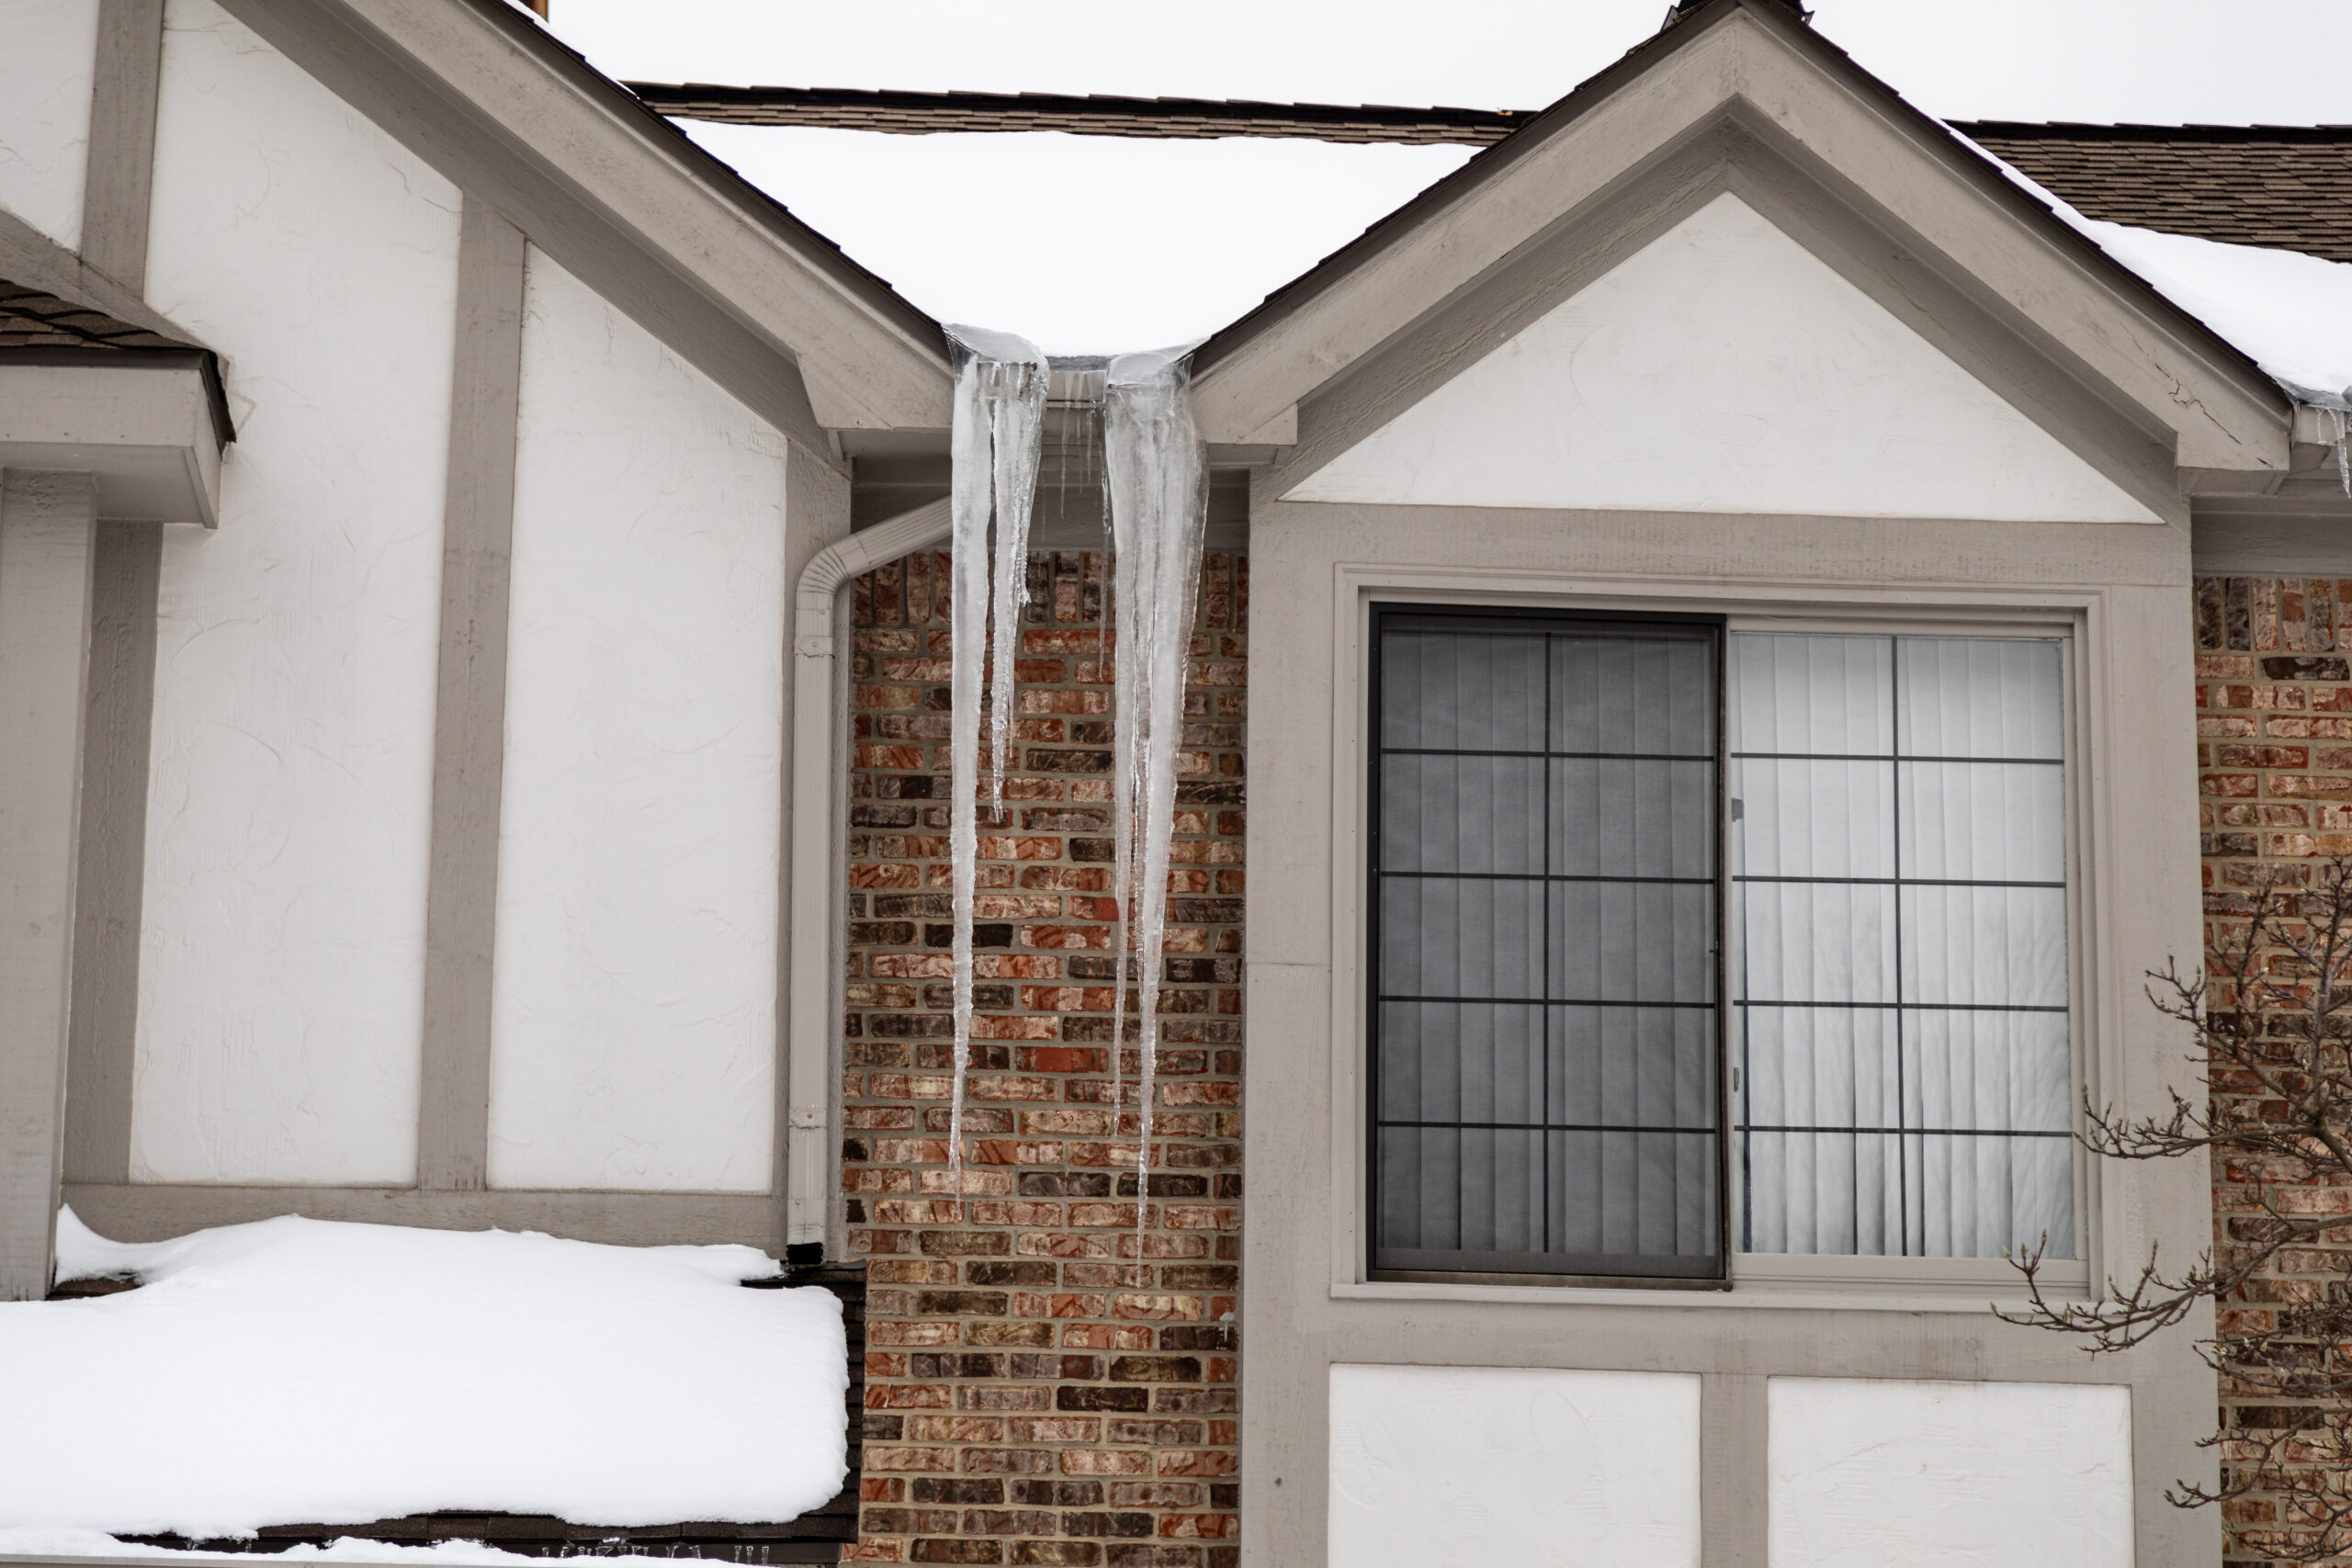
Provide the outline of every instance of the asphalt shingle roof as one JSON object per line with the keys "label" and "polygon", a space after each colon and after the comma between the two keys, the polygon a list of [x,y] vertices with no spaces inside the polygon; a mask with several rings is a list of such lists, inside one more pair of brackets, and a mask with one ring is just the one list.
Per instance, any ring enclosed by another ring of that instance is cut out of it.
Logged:
{"label": "asphalt shingle roof", "polygon": [[[2094,219],[2352,261],[2352,127],[2215,127],[1958,121],[1955,127]],[[1533,111],[1026,94],[944,93],[628,83],[646,106],[665,116],[728,123],[857,130],[899,134],[1049,130],[1085,135],[1164,139],[1233,137],[1299,138],[1344,142],[1491,145],[1537,117]]]}
{"label": "asphalt shingle roof", "polygon": [[49,293],[0,280],[0,349],[39,348],[91,351],[191,348],[187,344]]}
{"label": "asphalt shingle roof", "polygon": [[2294,250],[2339,261],[2352,261],[2352,127],[2307,128],[2044,124],[1954,122],[1955,128],[2092,218],[2235,243]]}

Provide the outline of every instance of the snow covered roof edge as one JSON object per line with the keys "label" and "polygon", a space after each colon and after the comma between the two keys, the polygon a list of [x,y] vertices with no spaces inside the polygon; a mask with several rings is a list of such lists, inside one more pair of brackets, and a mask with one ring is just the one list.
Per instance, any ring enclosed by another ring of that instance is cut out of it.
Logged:
{"label": "snow covered roof edge", "polygon": [[[1771,28],[1826,68],[1929,137],[1965,149],[1970,164],[1988,165],[1987,194],[2007,197],[2012,210],[2211,345],[2224,363],[2236,365],[2292,403],[2339,409],[2352,390],[2352,336],[2344,354],[2323,356],[2322,367],[2344,360],[2345,375],[2273,352],[2286,345],[2279,331],[2257,326],[2253,311],[2233,311],[2191,280],[2227,272],[2220,258],[2234,252],[2280,259],[2309,279],[2334,277],[2304,268],[2335,268],[2345,278],[2346,299],[2352,301],[2352,265],[2294,253],[2177,236],[2089,220],[1944,121],[1924,111],[1812,27],[1797,21],[1777,0],[1710,0],[1670,17],[1664,27],[1501,140],[1386,216],[1314,267],[1267,296],[1260,306],[1211,336],[1195,355],[1195,371],[1205,376],[1282,317],[1335,285],[1414,225],[1496,175],[1511,161],[1734,15],[1747,15]],[[2152,254],[2175,241],[2181,247],[2214,247],[2202,265],[2184,248],[2160,266]],[[2332,282],[2296,293],[2335,293]],[[2352,310],[2342,313],[2352,335]]]}

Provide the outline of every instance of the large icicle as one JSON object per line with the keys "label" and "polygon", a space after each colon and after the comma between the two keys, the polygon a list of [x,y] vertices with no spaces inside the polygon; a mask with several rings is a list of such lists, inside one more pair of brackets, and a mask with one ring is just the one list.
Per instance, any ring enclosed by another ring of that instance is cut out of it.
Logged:
{"label": "large icicle", "polygon": [[[1001,811],[1001,782],[1012,676],[1010,650],[1025,590],[1026,537],[1042,441],[1042,417],[1049,371],[1044,355],[1023,338],[970,327],[952,326],[947,331],[957,359],[951,440],[951,509],[954,581],[951,594],[951,844],[953,897],[953,1076],[949,1134],[951,1179],[959,1209],[963,1201],[963,1131],[973,1008],[973,933],[977,861],[980,696],[991,599],[999,611],[992,809]],[[995,593],[991,595],[989,526],[992,512],[998,520]]]}
{"label": "large icicle", "polygon": [[1205,463],[1191,412],[1189,350],[1116,355],[1107,368],[1104,412],[1105,466],[1114,547],[1115,632],[1114,730],[1115,885],[1124,918],[1113,1051],[1123,1049],[1125,953],[1132,950],[1139,1014],[1139,1117],[1136,1167],[1138,1231],[1148,1207],[1159,1029],[1158,1012],[1172,827],[1175,773],[1205,522]]}

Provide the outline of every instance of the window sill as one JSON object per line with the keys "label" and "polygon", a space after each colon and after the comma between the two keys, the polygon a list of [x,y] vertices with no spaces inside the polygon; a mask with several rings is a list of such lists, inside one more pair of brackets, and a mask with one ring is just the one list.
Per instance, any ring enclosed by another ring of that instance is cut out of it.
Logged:
{"label": "window sill", "polygon": [[[1563,1306],[1632,1306],[1712,1311],[1730,1309],[1953,1313],[1984,1314],[1992,1303],[2013,1309],[2026,1305],[2013,1268],[2000,1260],[1841,1258],[1745,1255],[1734,1260],[1730,1288],[1703,1291],[1559,1283],[1511,1285],[1454,1281],[1335,1281],[1329,1292],[1333,1300],[1481,1303]],[[2043,1289],[2051,1299],[2084,1299],[2089,1294],[2087,1264],[2073,1261],[2044,1266]]]}

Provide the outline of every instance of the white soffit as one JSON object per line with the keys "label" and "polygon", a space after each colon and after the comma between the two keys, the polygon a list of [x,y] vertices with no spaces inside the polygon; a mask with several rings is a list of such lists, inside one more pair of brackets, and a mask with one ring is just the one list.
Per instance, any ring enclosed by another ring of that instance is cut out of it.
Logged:
{"label": "white soffit", "polygon": [[1449,1563],[1643,1564],[1647,1568],[1697,1568],[1700,1541],[1700,1380],[1682,1374],[1340,1364],[1330,1367],[1329,1562],[1354,1568],[1415,1568]]}
{"label": "white soffit", "polygon": [[2069,522],[2155,523],[2156,515],[1737,197],[1724,193],[1288,491],[1284,500],[1406,504]]}
{"label": "white soffit", "polygon": [[1934,1564],[1940,1568],[2129,1568],[2133,1560],[2130,1389],[2120,1386],[1794,1379],[1774,1378],[1769,1382],[1770,1562],[1827,1568],[1871,1568],[1895,1562]]}

